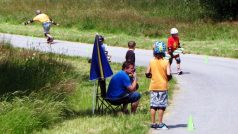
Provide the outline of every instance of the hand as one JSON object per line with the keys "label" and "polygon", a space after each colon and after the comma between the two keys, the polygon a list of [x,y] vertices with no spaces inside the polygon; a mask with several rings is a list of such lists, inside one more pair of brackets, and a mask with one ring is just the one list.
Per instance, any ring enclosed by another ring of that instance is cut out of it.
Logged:
{"label": "hand", "polygon": [[133,73],[133,78],[136,78],[136,72]]}
{"label": "hand", "polygon": [[147,78],[151,78],[152,76],[152,74],[150,73],[145,73],[145,74]]}

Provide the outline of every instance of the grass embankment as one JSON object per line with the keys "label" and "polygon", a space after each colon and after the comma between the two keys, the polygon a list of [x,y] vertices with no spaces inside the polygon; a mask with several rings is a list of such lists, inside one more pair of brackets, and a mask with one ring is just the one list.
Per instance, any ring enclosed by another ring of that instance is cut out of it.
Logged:
{"label": "grass embankment", "polygon": [[[73,58],[60,55],[46,54],[28,50],[11,48],[8,44],[7,46],[0,45],[0,74],[1,93],[0,108],[0,131],[7,133],[79,133],[146,133],[149,128],[148,126],[150,118],[149,113],[149,96],[147,91],[149,82],[149,80],[144,77],[144,70],[144,67],[137,67],[140,87],[139,91],[142,95],[141,102],[136,115],[111,114],[101,115],[92,115],[91,111],[92,107],[92,98],[93,82],[89,81],[89,72],[90,64],[87,63],[87,59],[76,57],[78,58]],[[111,66],[115,72],[121,69],[121,64],[111,64]],[[175,81],[172,81],[170,85],[170,92],[174,87]]]}
{"label": "grass embankment", "polygon": [[129,40],[136,40],[138,48],[151,49],[151,46],[155,40],[161,40],[167,42],[170,28],[175,27],[179,29],[181,41],[188,53],[202,54],[237,58],[238,56],[237,51],[233,51],[237,48],[238,39],[238,34],[236,34],[238,25],[237,22],[231,22],[217,23],[204,18],[204,10],[199,1],[191,0],[192,1],[182,0],[169,0],[165,1],[151,0],[137,1],[139,0],[120,0],[116,1],[112,0],[87,0],[57,0],[59,1],[46,0],[43,2],[40,0],[20,0],[16,2],[13,0],[0,1],[0,5],[5,5],[0,10],[0,32],[11,33],[43,37],[41,26],[29,26],[25,27],[20,25],[25,21],[32,18],[36,9],[41,9],[61,24],[60,28],[56,28],[52,29],[52,34],[55,35],[56,39],[76,41],[88,43],[92,43],[95,32],[105,35],[107,44],[111,46],[121,46],[126,47]]}

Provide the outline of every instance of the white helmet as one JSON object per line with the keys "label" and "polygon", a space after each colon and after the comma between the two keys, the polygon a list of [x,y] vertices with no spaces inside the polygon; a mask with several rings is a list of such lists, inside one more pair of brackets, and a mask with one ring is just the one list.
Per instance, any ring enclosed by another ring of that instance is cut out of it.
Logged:
{"label": "white helmet", "polygon": [[41,14],[41,10],[36,10],[35,13],[38,14],[36,15]]}
{"label": "white helmet", "polygon": [[170,34],[178,34],[178,32],[177,28],[173,28],[170,30]]}

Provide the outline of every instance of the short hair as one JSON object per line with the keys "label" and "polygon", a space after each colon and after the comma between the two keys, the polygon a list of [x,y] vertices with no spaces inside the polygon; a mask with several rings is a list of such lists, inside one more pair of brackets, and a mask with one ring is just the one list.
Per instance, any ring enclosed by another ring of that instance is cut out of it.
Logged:
{"label": "short hair", "polygon": [[156,59],[160,59],[164,57],[165,57],[165,53],[154,53],[154,57],[158,58]]}
{"label": "short hair", "polygon": [[130,61],[125,61],[124,63],[123,61],[122,70],[123,70],[127,68],[129,68],[130,65],[133,65],[134,67],[134,63]]}
{"label": "short hair", "polygon": [[135,48],[136,44],[136,42],[134,41],[129,41],[128,43],[128,47],[131,48]]}

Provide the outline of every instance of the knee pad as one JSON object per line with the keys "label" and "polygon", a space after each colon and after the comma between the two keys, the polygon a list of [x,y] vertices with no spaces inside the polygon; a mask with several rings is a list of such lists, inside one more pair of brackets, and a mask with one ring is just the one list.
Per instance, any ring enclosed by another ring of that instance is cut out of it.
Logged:
{"label": "knee pad", "polygon": [[178,57],[175,59],[178,65],[179,63],[180,65],[181,61],[180,57]]}

